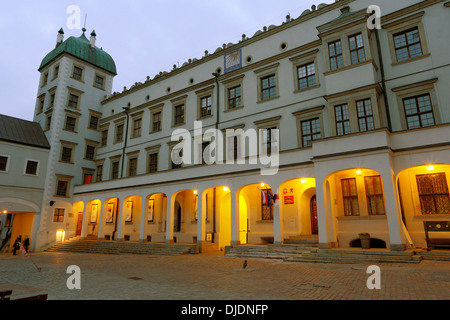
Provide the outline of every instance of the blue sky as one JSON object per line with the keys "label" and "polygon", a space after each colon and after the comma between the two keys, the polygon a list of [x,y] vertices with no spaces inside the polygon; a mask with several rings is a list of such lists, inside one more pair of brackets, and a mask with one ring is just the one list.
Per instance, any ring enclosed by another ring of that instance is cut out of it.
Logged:
{"label": "blue sky", "polygon": [[321,3],[333,3],[334,0],[315,1],[305,0],[229,0],[225,1],[215,0],[154,0],[106,1],[102,0],[78,1],[21,1],[2,2],[0,14],[0,31],[2,38],[2,49],[0,53],[0,113],[32,121],[40,74],[37,69],[45,55],[55,47],[57,31],[62,27],[65,32],[65,38],[81,35],[81,30],[68,28],[67,22],[71,17],[71,12],[67,13],[68,6],[75,5],[79,7],[81,14],[81,28],[87,13],[86,30],[87,38],[94,28],[97,35],[96,45],[110,54],[116,62],[118,74],[114,80],[113,91],[121,91],[124,86],[129,87],[136,82],[144,82],[147,76],[153,77],[161,71],[170,71],[175,63],[181,65],[190,58],[202,58],[206,49],[211,53],[224,43],[238,43],[243,33],[250,37],[265,26],[281,24],[289,12],[292,18],[298,18],[303,11]]}

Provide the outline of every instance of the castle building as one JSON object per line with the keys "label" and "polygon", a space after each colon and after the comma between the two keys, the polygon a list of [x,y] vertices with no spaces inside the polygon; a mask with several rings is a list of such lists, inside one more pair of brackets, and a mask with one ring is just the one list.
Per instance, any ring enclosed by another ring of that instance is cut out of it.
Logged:
{"label": "castle building", "polygon": [[296,18],[288,16],[279,26],[272,25],[205,55],[136,83],[120,92],[112,92],[113,78],[118,74],[113,59],[96,45],[96,35],[64,38],[63,29],[58,33],[56,47],[42,60],[34,121],[40,123],[51,146],[46,167],[42,210],[35,215],[36,231],[31,235],[33,248],[38,251],[55,242],[76,236],[98,240],[197,244],[201,252],[245,244],[281,244],[295,235],[316,236],[321,248],[346,248],[359,245],[359,233],[369,233],[374,244],[394,251],[426,246],[423,221],[450,220],[449,180],[450,176],[450,94],[447,89],[450,78],[448,43],[442,40],[450,38],[447,18],[450,2],[442,0],[420,0],[378,1],[380,16],[370,0],[342,0],[314,6]]}

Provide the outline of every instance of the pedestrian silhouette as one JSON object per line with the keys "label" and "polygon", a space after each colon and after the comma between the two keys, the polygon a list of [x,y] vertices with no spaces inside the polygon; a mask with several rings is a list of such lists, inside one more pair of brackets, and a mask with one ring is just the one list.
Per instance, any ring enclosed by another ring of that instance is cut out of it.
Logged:
{"label": "pedestrian silhouette", "polygon": [[16,251],[20,249],[21,236],[19,235],[16,239],[13,245],[13,255],[16,255]]}
{"label": "pedestrian silhouette", "polygon": [[28,248],[30,244],[30,241],[28,236],[27,236],[24,241],[23,244],[23,246],[26,252],[28,252]]}

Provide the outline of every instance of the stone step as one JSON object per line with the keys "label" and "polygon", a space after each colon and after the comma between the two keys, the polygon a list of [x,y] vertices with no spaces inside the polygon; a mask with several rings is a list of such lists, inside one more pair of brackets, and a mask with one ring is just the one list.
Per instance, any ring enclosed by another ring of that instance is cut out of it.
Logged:
{"label": "stone step", "polygon": [[421,256],[423,260],[445,261],[450,261],[450,250],[445,250],[447,251],[441,250],[434,250],[430,251],[418,250],[413,252],[416,254]]}
{"label": "stone step", "polygon": [[198,251],[197,246],[193,244],[165,244],[143,243],[121,242],[116,242],[85,240],[70,240],[56,245],[46,250],[46,252],[72,252],[93,253],[116,254],[146,254],[165,255],[163,254],[173,255],[187,253],[197,253]]}

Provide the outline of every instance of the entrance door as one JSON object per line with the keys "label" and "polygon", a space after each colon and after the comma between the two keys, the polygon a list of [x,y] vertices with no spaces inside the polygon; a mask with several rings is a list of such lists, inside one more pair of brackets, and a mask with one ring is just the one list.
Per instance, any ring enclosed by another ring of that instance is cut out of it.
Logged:
{"label": "entrance door", "polygon": [[77,219],[76,236],[81,236],[82,225],[83,219],[83,213],[79,213]]}
{"label": "entrance door", "polygon": [[314,234],[318,234],[318,227],[317,216],[317,212],[316,195],[315,195],[311,198],[310,202],[310,206],[311,222],[311,233]]}

